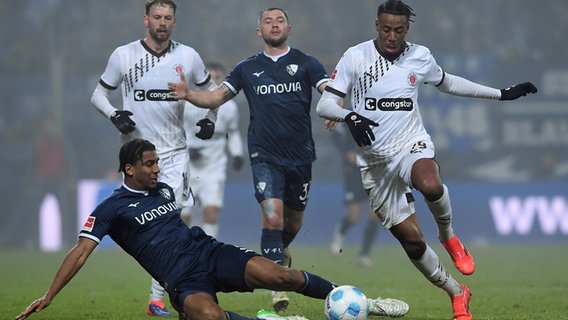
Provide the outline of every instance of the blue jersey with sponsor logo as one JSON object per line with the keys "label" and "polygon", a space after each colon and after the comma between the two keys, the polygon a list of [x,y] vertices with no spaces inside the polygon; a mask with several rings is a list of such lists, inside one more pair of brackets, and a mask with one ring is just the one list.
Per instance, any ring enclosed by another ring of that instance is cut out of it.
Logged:
{"label": "blue jersey with sponsor logo", "polygon": [[315,58],[291,47],[288,53],[274,61],[262,52],[241,62],[234,68],[224,82],[235,93],[243,91],[247,99],[250,110],[250,121],[248,131],[248,150],[252,162],[261,161],[268,161],[281,165],[302,165],[312,163],[316,158],[315,148],[312,133],[310,112],[312,96],[312,90],[328,80],[328,76],[320,62]]}
{"label": "blue jersey with sponsor logo", "polygon": [[206,273],[210,271],[207,261],[215,249],[224,244],[207,235],[198,227],[189,228],[180,218],[180,211],[176,205],[173,190],[167,185],[163,183],[158,183],[157,187],[147,192],[135,191],[123,186],[117,189],[94,210],[80,232],[79,237],[86,237],[99,243],[105,235],[109,235],[118,245],[139,262],[142,267],[155,279],[159,281],[166,289],[170,289],[181,280],[186,279],[189,273]]}

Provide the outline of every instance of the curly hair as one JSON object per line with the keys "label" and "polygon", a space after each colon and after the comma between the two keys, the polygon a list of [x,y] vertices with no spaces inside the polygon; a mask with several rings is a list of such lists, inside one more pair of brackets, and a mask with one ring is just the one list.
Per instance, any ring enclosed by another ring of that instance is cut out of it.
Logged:
{"label": "curly hair", "polygon": [[413,22],[415,21],[411,18],[415,15],[412,8],[408,5],[399,0],[388,0],[380,5],[379,5],[378,9],[377,16],[381,16],[381,13],[385,13],[395,15],[402,15],[406,16],[409,22]]}
{"label": "curly hair", "polygon": [[155,151],[156,149],[154,144],[147,140],[141,139],[134,139],[124,144],[121,148],[119,154],[119,167],[118,171],[125,173],[125,166],[128,164],[134,165],[137,161],[142,159],[143,153],[146,151]]}

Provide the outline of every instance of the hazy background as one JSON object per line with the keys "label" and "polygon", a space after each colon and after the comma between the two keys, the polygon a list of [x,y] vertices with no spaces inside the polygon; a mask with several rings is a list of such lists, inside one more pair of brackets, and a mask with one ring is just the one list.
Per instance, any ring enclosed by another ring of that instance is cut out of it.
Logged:
{"label": "hazy background", "polygon": [[[3,45],[0,51],[0,116],[2,179],[0,196],[3,201],[0,228],[0,246],[37,247],[38,208],[48,191],[57,194],[63,217],[64,243],[72,243],[76,236],[76,190],[78,180],[116,178],[117,156],[119,145],[118,130],[90,104],[90,97],[114,48],[144,36],[144,1],[122,0],[77,1],[73,0],[0,0],[0,30]],[[445,71],[498,88],[530,80],[539,88],[539,94],[512,102],[468,99],[445,95],[430,87],[422,89],[419,103],[427,127],[434,140],[444,180],[458,182],[526,184],[555,182],[564,187],[568,177],[568,67],[567,58],[568,0],[529,0],[407,0],[417,15],[406,40],[428,46]],[[347,47],[377,36],[374,25],[378,1],[317,0],[287,1],[234,0],[182,1],[178,3],[177,22],[173,38],[196,49],[205,61],[220,61],[229,69],[241,60],[259,52],[263,46],[255,31],[259,10],[273,5],[288,9],[293,32],[289,39],[290,45],[318,58],[330,73]],[[318,159],[314,165],[314,182],[340,186],[341,175],[340,160],[320,119],[313,112],[313,130]],[[243,170],[229,173],[229,182],[246,185],[243,201],[255,205],[248,161]],[[240,93],[236,99],[240,106],[241,130],[245,138],[248,121],[248,106]],[[40,139],[55,136],[51,141],[61,141],[61,154],[51,147],[42,150]],[[318,201],[330,200],[312,198],[310,206],[315,207]],[[337,216],[343,213],[340,205],[332,214]],[[41,166],[47,163],[59,164],[48,169]],[[118,107],[121,103],[118,92],[114,97]],[[566,197],[568,187],[557,192]],[[341,193],[330,196],[340,199]]]}

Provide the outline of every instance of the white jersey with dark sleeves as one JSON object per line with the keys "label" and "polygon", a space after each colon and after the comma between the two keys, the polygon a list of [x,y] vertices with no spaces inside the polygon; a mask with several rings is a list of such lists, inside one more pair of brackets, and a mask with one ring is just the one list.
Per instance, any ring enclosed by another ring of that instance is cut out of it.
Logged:
{"label": "white jersey with dark sleeves", "polygon": [[122,91],[123,110],[130,110],[133,114],[132,118],[136,125],[135,130],[127,135],[122,135],[123,142],[138,138],[143,138],[152,142],[156,147],[159,154],[163,154],[176,150],[184,149],[186,145],[183,122],[184,102],[173,98],[167,86],[167,82],[180,82],[180,73],[184,73],[188,83],[203,85],[209,82],[209,75],[199,54],[192,48],[177,42],[171,41],[169,48],[162,53],[158,54],[147,47],[143,41],[137,40],[116,49],[110,56],[107,67],[101,77],[100,84],[108,89],[116,89],[120,84]]}
{"label": "white jersey with dark sleeves", "polygon": [[399,152],[401,144],[412,136],[421,135],[428,136],[423,125],[418,104],[418,88],[421,83],[439,84],[443,77],[443,72],[434,59],[428,48],[417,44],[407,43],[404,52],[395,60],[391,62],[379,54],[372,39],[348,49],[337,65],[328,84],[329,89],[351,95],[351,101],[354,111],[378,123],[379,127],[372,127],[376,138],[371,147],[358,148],[358,166],[365,166],[387,161]]}

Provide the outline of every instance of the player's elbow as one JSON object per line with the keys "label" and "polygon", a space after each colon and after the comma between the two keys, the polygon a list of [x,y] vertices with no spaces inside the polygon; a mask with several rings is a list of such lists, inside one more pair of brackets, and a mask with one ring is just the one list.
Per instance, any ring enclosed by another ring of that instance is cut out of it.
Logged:
{"label": "player's elbow", "polygon": [[101,98],[99,97],[101,93],[96,89],[92,93],[90,101],[92,105],[96,107],[97,101]]}

